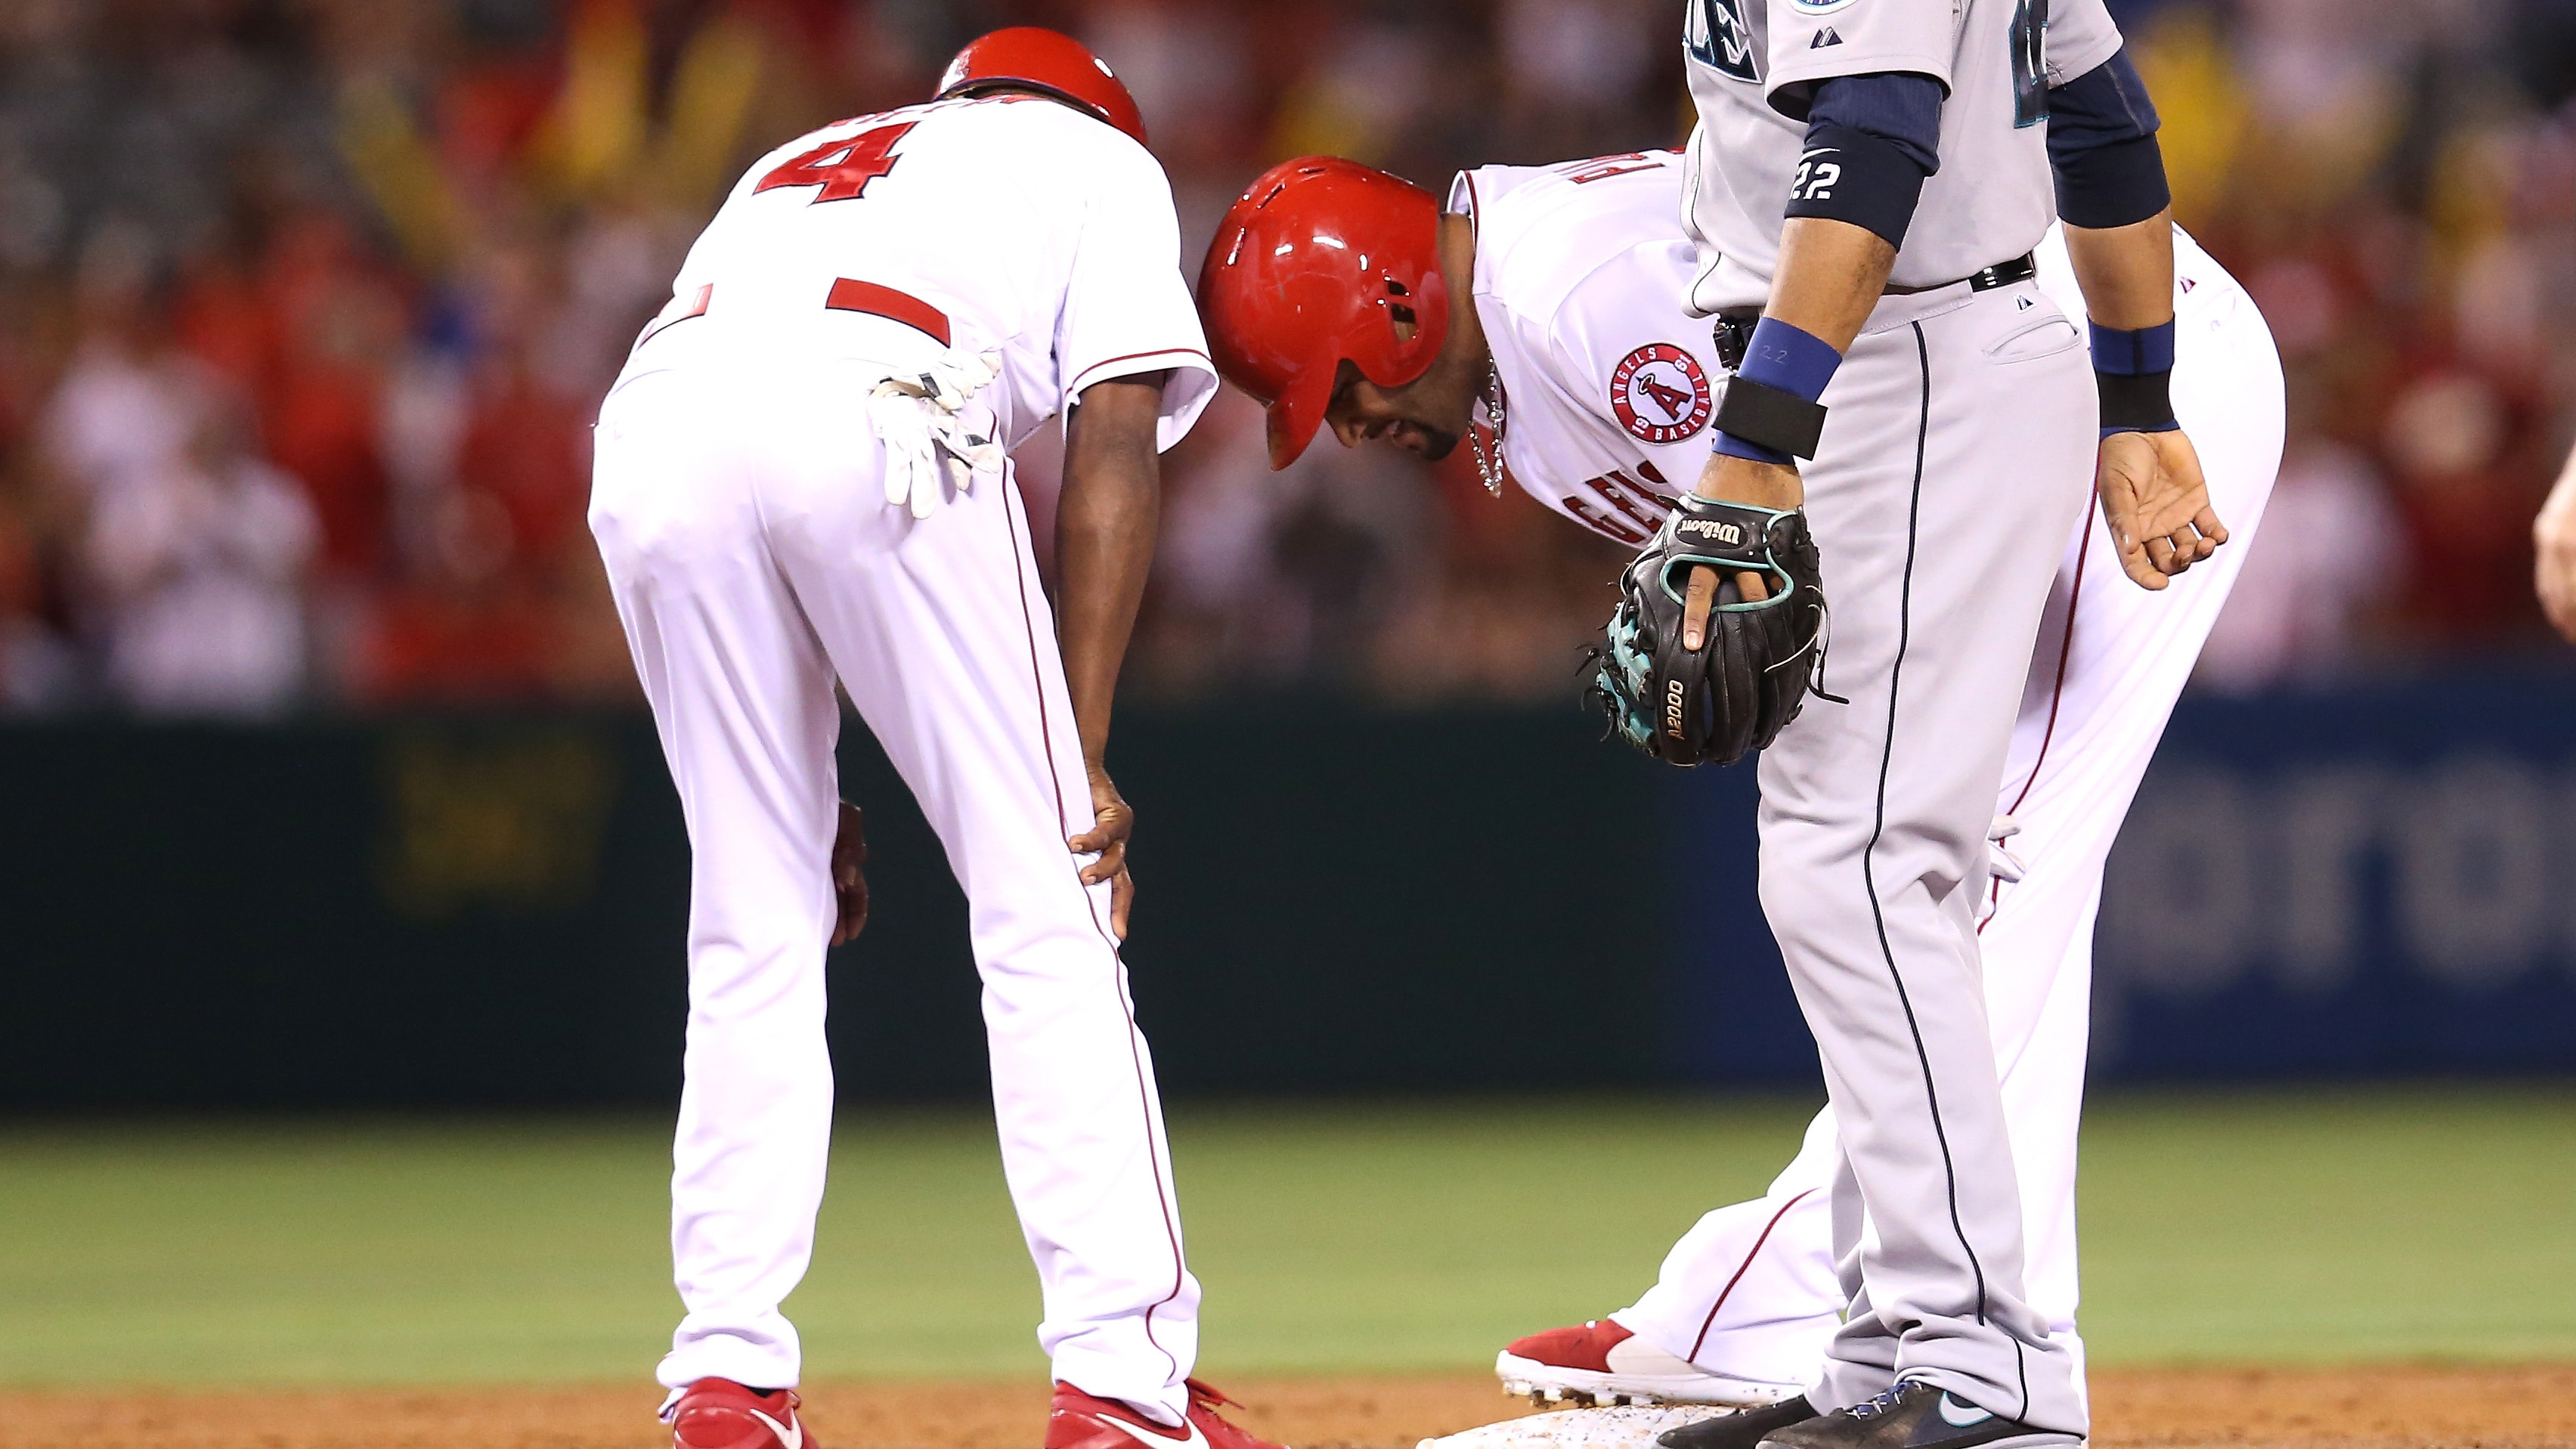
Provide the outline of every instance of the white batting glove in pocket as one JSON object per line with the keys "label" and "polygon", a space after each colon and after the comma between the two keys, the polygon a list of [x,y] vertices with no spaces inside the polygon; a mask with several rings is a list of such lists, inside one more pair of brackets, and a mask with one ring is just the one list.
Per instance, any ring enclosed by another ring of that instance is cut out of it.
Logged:
{"label": "white batting glove in pocket", "polygon": [[940,501],[943,483],[953,483],[960,493],[970,492],[975,472],[1000,469],[1006,452],[996,441],[968,432],[956,414],[1000,374],[1001,355],[996,351],[970,357],[952,352],[916,374],[881,380],[866,401],[869,421],[886,449],[885,489],[888,506],[907,507],[916,519],[927,517]]}

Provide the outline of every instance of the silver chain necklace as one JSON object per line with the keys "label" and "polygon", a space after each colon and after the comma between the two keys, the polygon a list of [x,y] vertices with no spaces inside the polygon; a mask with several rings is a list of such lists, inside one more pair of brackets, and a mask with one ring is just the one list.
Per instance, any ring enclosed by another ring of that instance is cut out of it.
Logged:
{"label": "silver chain necklace", "polygon": [[1507,473],[1502,460],[1503,437],[1506,424],[1506,404],[1497,366],[1489,361],[1488,378],[1478,397],[1489,417],[1494,441],[1490,451],[1471,420],[1469,436],[1479,474],[1490,495],[1499,499]]}

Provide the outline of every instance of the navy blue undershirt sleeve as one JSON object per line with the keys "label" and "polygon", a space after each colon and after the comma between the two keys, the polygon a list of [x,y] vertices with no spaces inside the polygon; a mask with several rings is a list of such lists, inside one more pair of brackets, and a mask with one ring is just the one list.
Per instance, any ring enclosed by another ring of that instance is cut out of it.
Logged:
{"label": "navy blue undershirt sleeve", "polygon": [[1830,79],[1819,84],[1807,116],[1810,136],[1820,127],[1837,126],[1873,135],[1895,148],[1928,177],[1939,172],[1939,130],[1945,94],[1939,82],[1929,76],[1907,73],[1881,73]]}
{"label": "navy blue undershirt sleeve", "polygon": [[2155,133],[2161,123],[2143,82],[2124,49],[2092,70],[2050,90],[2047,144],[2055,176],[2059,214],[2068,225],[2102,230],[2151,219],[2171,203],[2170,190]]}
{"label": "navy blue undershirt sleeve", "polygon": [[1861,226],[1901,249],[1925,179],[1939,168],[1939,123],[1945,92],[1933,78],[1906,72],[1829,78],[1816,87],[1807,116],[1807,135],[1784,212],[1787,217],[1821,217]]}

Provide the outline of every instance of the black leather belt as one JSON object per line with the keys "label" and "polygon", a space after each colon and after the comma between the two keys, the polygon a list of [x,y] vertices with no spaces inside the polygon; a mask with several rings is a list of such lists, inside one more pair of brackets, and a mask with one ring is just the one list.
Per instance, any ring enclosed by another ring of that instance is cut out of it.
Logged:
{"label": "black leather belt", "polygon": [[[1957,281],[1920,287],[1890,285],[1884,289],[1886,295],[1917,295],[1964,283],[1975,294],[2032,279],[2036,274],[2035,256],[2027,253],[2020,257],[1990,266]],[[1760,309],[1741,309],[1716,314],[1713,341],[1718,361],[1731,372],[1740,365],[1752,334],[1762,315]]]}
{"label": "black leather belt", "polygon": [[1913,295],[1938,290],[1964,282],[1972,292],[1981,292],[2032,279],[2037,273],[2033,254],[2026,253],[2017,258],[1990,266],[1957,281],[1925,286],[1887,286],[1884,293],[1891,295]]}

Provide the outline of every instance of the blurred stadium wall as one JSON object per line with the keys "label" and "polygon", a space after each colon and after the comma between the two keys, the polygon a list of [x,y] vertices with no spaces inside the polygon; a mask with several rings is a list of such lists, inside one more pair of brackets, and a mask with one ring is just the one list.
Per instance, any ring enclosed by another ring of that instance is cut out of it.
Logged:
{"label": "blurred stadium wall", "polygon": [[[0,1017],[0,1109],[666,1103],[677,1092],[687,845],[649,727],[628,716],[525,716],[262,728],[11,726],[0,733],[0,907],[12,1008]],[[1138,714],[1120,726],[1121,782],[1140,808],[1140,904],[1129,959],[1166,1084],[1183,1095],[1811,1084],[1817,1069],[1754,901],[1751,771],[1668,772],[1605,743],[1579,711],[1399,713],[1309,703]],[[2576,688],[2564,681],[2498,677],[2185,704],[2114,856],[2100,935],[2095,1075],[2123,1080],[2563,1072],[2576,1067]],[[862,731],[844,742],[845,786],[870,807],[875,918],[861,941],[835,955],[832,1035],[843,1094],[860,1099],[970,1098],[983,1092],[983,1051],[961,902],[934,839]]]}

